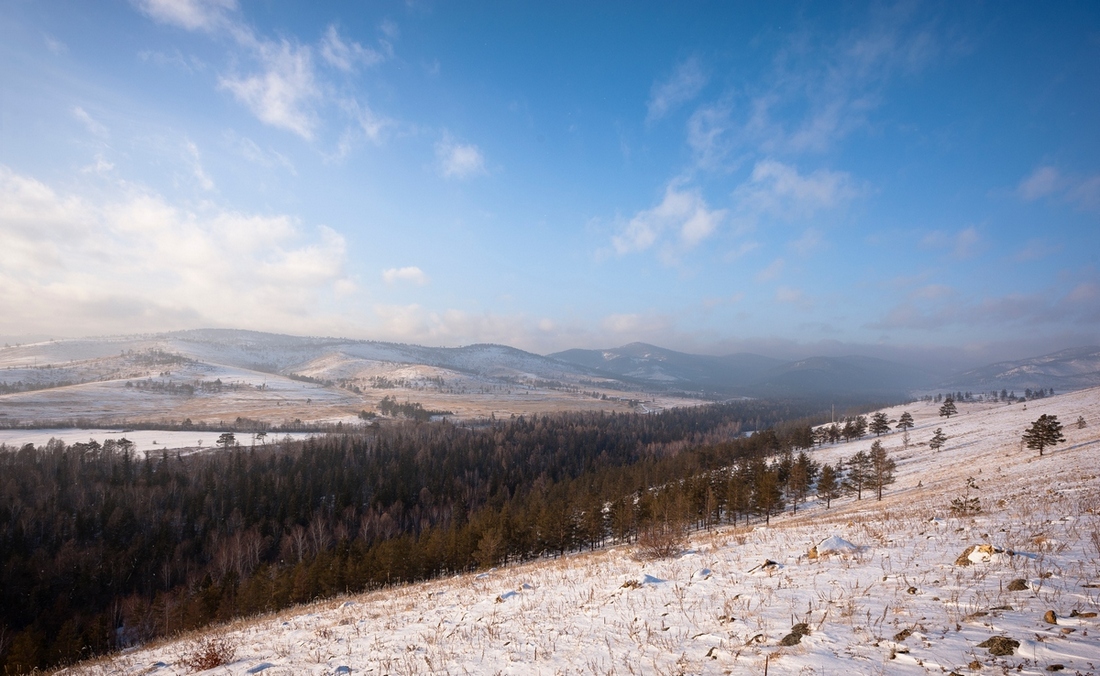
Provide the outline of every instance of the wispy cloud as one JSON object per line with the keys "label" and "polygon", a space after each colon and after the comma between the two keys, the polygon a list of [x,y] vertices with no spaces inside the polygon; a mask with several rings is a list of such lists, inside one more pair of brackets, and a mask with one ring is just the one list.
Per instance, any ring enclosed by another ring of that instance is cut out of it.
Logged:
{"label": "wispy cloud", "polygon": [[390,286],[400,282],[405,282],[421,286],[426,285],[429,281],[427,276],[419,267],[413,266],[386,269],[382,273],[383,281]]}
{"label": "wispy cloud", "polygon": [[740,214],[765,215],[785,219],[805,217],[819,211],[841,207],[860,194],[861,190],[847,172],[819,169],[808,174],[802,174],[793,166],[771,159],[756,162],[749,178],[735,189],[733,196]]}
{"label": "wispy cloud", "polygon": [[262,42],[257,45],[259,61],[264,72],[245,76],[226,76],[219,79],[219,85],[230,92],[262,121],[272,126],[288,130],[308,140],[313,138],[317,121],[311,105],[321,96],[321,90],[316,81],[310,47],[302,45],[294,45],[285,40],[278,42]]}
{"label": "wispy cloud", "polygon": [[483,154],[479,147],[473,144],[466,144],[455,141],[448,134],[436,144],[436,156],[440,174],[446,179],[467,179],[486,173]]}
{"label": "wispy cloud", "polygon": [[330,25],[326,31],[320,47],[321,56],[328,64],[344,72],[352,72],[360,66],[370,67],[383,61],[387,57],[382,52],[366,47],[355,41],[342,39],[336,25]]}
{"label": "wispy cloud", "polygon": [[785,261],[781,258],[777,258],[771,263],[759,272],[756,274],[756,280],[762,282],[772,281],[778,278],[781,274],[785,267]]}
{"label": "wispy cloud", "polygon": [[77,106],[72,109],[73,116],[84,125],[87,130],[94,135],[103,138],[108,137],[108,130],[103,124],[96,120],[81,107]]}
{"label": "wispy cloud", "polygon": [[695,98],[707,84],[708,78],[697,58],[693,57],[678,64],[673,74],[667,79],[654,83],[647,106],[647,121],[652,122],[657,121],[679,106]]}
{"label": "wispy cloud", "polygon": [[952,257],[958,260],[963,260],[971,258],[978,254],[984,247],[985,243],[976,228],[972,226],[954,233],[947,233],[939,230],[930,232],[922,238],[921,245],[926,248],[935,249],[947,249]]}
{"label": "wispy cloud", "polygon": [[135,0],[136,6],[149,17],[158,22],[177,26],[190,30],[212,30],[222,25],[227,19],[227,15],[238,7],[235,0]]}
{"label": "wispy cloud", "polygon": [[49,51],[55,55],[60,55],[66,53],[68,49],[67,45],[61,41],[50,35],[46,34],[43,38],[44,43]]}
{"label": "wispy cloud", "polygon": [[1067,174],[1055,167],[1048,165],[1038,167],[1017,185],[1016,194],[1025,201],[1033,201],[1049,197],[1056,197],[1083,210],[1093,211],[1100,210],[1100,174],[1080,175]]}
{"label": "wispy cloud", "polygon": [[673,183],[667,186],[661,203],[655,207],[639,212],[626,223],[612,239],[613,248],[620,255],[650,249],[668,230],[676,234],[676,248],[685,250],[693,248],[712,235],[726,217],[727,211],[723,209],[710,209],[698,189],[682,188]]}
{"label": "wispy cloud", "polygon": [[206,172],[202,164],[198,147],[192,141],[187,140],[184,145],[188,159],[191,164],[193,174],[196,180],[203,189],[207,191],[213,191],[216,185]]}

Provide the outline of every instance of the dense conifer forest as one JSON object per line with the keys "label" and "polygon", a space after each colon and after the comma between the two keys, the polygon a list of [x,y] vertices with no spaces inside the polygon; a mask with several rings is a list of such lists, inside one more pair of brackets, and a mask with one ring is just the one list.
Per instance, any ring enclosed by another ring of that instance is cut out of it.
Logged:
{"label": "dense conifer forest", "polygon": [[322,597],[637,539],[655,524],[688,528],[769,516],[804,497],[815,469],[789,452],[812,446],[816,403],[748,400],[651,414],[568,414],[522,417],[475,427],[444,423],[400,423],[308,440],[179,456],[171,453],[138,458],[126,445],[51,444],[0,449],[0,663],[7,674],[60,664],[237,616],[273,610]]}

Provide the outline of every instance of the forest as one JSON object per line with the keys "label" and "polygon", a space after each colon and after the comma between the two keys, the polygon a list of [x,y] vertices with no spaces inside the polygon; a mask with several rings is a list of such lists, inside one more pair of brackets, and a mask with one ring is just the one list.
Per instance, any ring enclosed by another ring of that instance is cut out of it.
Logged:
{"label": "forest", "polygon": [[307,440],[183,455],[169,453],[140,457],[124,444],[0,447],[0,665],[8,674],[70,662],[230,618],[270,611],[319,598],[644,538],[656,529],[688,529],[769,516],[806,498],[817,469],[800,451],[816,443],[810,425],[827,420],[811,402],[749,400],[647,414],[575,413],[521,417],[474,426],[448,422],[400,422]]}

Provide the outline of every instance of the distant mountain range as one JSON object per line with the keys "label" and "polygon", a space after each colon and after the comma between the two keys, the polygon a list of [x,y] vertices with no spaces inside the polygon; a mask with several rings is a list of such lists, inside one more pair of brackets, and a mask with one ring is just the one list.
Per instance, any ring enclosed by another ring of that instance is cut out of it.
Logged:
{"label": "distant mountain range", "polygon": [[[29,387],[52,387],[59,384],[104,383],[153,377],[165,367],[136,364],[133,357],[152,350],[186,358],[190,367],[173,367],[180,384],[203,378],[253,379],[262,384],[266,373],[284,380],[305,377],[309,382],[344,384],[336,393],[347,399],[354,387],[382,387],[392,380],[407,388],[434,389],[450,397],[468,393],[513,392],[515,387],[552,393],[599,391],[628,400],[643,392],[701,395],[707,398],[738,397],[810,397],[838,400],[904,398],[916,392],[1015,390],[1045,388],[1066,391],[1100,385],[1100,347],[1069,349],[1046,356],[995,364],[944,378],[904,364],[858,355],[835,357],[818,356],[792,361],[745,353],[717,356],[689,354],[642,343],[602,350],[574,349],[543,356],[503,345],[479,344],[451,349],[352,339],[300,337],[241,330],[205,329],[146,335],[49,341],[0,349],[0,384],[20,382]],[[31,395],[12,395],[0,404],[23,405]],[[360,404],[350,399],[345,405],[353,408]],[[104,396],[97,390],[87,396]]]}
{"label": "distant mountain range", "polygon": [[741,353],[723,356],[707,356],[682,353],[641,343],[633,343],[619,348],[600,350],[575,349],[548,355],[553,358],[586,367],[604,375],[639,380],[668,387],[744,396],[903,396],[916,389],[931,386],[935,377],[918,369],[885,360],[861,356],[815,357],[794,361],[786,361],[749,353]]}
{"label": "distant mountain range", "polygon": [[953,390],[967,390],[977,392],[1006,389],[1022,393],[1025,389],[1054,388],[1056,393],[1082,389],[1100,385],[1100,347],[1093,346],[1067,349],[1044,356],[1014,361],[1001,362],[956,374],[940,384],[940,389]]}

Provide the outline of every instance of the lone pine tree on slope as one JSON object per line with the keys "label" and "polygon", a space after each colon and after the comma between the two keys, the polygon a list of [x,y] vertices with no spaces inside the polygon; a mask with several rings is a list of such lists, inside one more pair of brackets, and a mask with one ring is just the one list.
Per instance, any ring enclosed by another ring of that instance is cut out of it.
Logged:
{"label": "lone pine tree on slope", "polygon": [[877,436],[879,436],[890,431],[890,422],[885,412],[876,412],[872,417],[869,427],[869,431]]}
{"label": "lone pine tree on slope", "polygon": [[943,434],[942,428],[937,428],[929,443],[929,446],[932,450],[937,451],[944,445],[948,437]]}
{"label": "lone pine tree on slope", "polygon": [[1026,444],[1028,448],[1038,450],[1041,457],[1046,446],[1053,446],[1065,441],[1062,431],[1062,426],[1055,415],[1042,414],[1022,435],[1022,439]]}
{"label": "lone pine tree on slope", "polygon": [[939,410],[939,417],[946,417],[949,419],[951,415],[957,414],[957,408],[954,400],[952,397],[948,396],[942,405]]}

